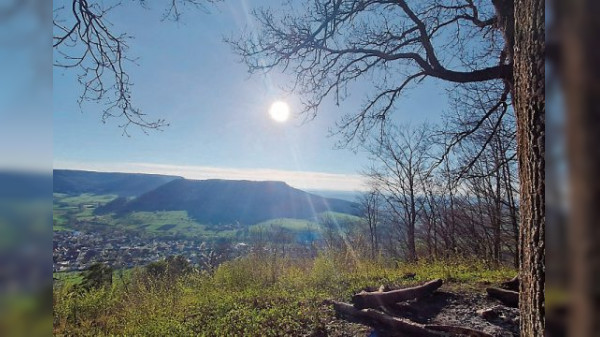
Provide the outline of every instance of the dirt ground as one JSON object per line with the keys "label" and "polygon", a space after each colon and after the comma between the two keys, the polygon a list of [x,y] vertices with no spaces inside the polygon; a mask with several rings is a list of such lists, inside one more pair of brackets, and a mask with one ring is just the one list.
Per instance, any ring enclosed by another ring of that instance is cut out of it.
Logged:
{"label": "dirt ground", "polygon": [[[415,300],[400,303],[393,308],[386,308],[387,313],[402,318],[408,319],[414,322],[425,324],[449,325],[469,328],[485,332],[495,337],[506,337],[519,336],[519,312],[517,308],[506,307],[498,301],[488,298],[484,291],[450,291],[442,288],[428,296]],[[382,337],[387,335],[368,327],[336,319],[328,324],[328,331],[327,336],[359,336]],[[485,318],[476,312],[483,309],[493,308],[495,308]]]}

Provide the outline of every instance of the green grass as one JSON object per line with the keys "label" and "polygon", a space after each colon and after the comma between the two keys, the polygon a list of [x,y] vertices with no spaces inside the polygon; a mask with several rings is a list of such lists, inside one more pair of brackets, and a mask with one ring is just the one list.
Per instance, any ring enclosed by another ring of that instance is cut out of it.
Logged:
{"label": "green grass", "polygon": [[[158,212],[134,212],[122,217],[118,217],[113,214],[103,215],[94,215],[94,207],[98,205],[103,205],[115,199],[117,195],[105,195],[83,194],[76,196],[71,196],[54,192],[53,230],[57,231],[73,229],[71,221],[92,221],[97,224],[104,224],[108,226],[120,226],[125,229],[132,230],[138,230],[156,234],[166,233],[170,234],[199,235],[207,234],[204,230],[204,226],[189,218],[186,211]],[[161,226],[171,224],[176,225],[168,230],[161,230]]]}
{"label": "green grass", "polygon": [[[60,231],[73,229],[82,230],[74,224],[78,221],[92,222],[96,225],[116,226],[131,231],[138,231],[154,235],[180,235],[192,237],[202,237],[207,239],[216,238],[230,238],[235,237],[241,228],[218,230],[214,227],[210,228],[203,224],[199,223],[188,215],[186,211],[133,212],[122,216],[116,216],[115,214],[99,215],[94,215],[94,208],[98,205],[103,205],[115,199],[117,195],[105,195],[83,194],[76,196],[54,193],[53,218],[53,231]],[[250,230],[270,230],[275,227],[279,227],[296,232],[313,231],[320,229],[316,219],[312,220],[281,218],[269,220],[250,226]],[[351,222],[361,219],[347,214],[332,212],[324,212],[319,215],[333,217],[340,221]],[[163,227],[166,225],[175,225],[170,228]]]}
{"label": "green grass", "polygon": [[349,214],[336,212],[332,211],[327,211],[319,214],[319,216],[327,216],[332,217],[338,220],[338,221],[342,221],[351,222],[360,221],[361,219],[360,217]]}
{"label": "green grass", "polygon": [[[194,237],[216,238],[221,237],[232,237],[236,235],[236,230],[213,231],[207,230],[205,226],[189,217],[186,211],[135,212],[130,213],[123,216],[117,216],[113,214],[101,215],[94,215],[95,206],[105,204],[115,199],[116,195],[105,195],[83,194],[76,196],[54,193],[53,220],[53,230],[58,231],[74,229],[81,230],[74,225],[76,221],[83,221],[92,222],[96,225],[116,226],[127,230],[138,231],[155,235],[180,235]],[[165,225],[175,225],[170,228],[166,229]]]}
{"label": "green grass", "polygon": [[93,203],[105,204],[113,200],[118,197],[115,195],[98,195],[86,193],[76,196],[68,196],[55,193],[54,196],[55,200],[59,201],[68,205],[77,206],[81,204],[95,204]]}
{"label": "green grass", "polygon": [[79,272],[56,272],[54,273],[53,274],[53,280],[55,284],[60,284],[60,286],[70,286],[78,284],[82,281],[82,277]]}
{"label": "green grass", "polygon": [[[113,225],[117,225],[132,229],[142,229],[145,231],[153,233],[174,233],[194,235],[207,234],[203,226],[188,216],[187,211],[164,211],[160,212],[133,212],[122,217],[114,220]],[[166,230],[160,228],[166,225],[176,225],[171,228]]]}
{"label": "green grass", "polygon": [[318,224],[312,221],[300,219],[282,218],[268,220],[251,226],[249,227],[250,231],[257,230],[268,230],[274,227],[279,227],[294,231],[313,230],[318,229]]}
{"label": "green grass", "polygon": [[57,231],[73,229],[71,223],[73,220],[80,221],[106,221],[102,218],[93,214],[94,208],[98,205],[103,205],[113,200],[118,196],[114,195],[105,195],[83,194],[76,196],[72,196],[59,193],[53,193],[53,230]]}
{"label": "green grass", "polygon": [[67,224],[67,220],[65,217],[65,212],[55,212],[57,211],[53,212],[53,222],[55,226],[54,226],[56,229],[56,226],[65,226],[63,225]]}
{"label": "green grass", "polygon": [[[213,275],[196,273],[173,280],[152,279],[144,278],[139,268],[130,274],[127,282],[114,282],[112,287],[84,293],[74,292],[72,286],[66,283],[54,285],[54,332],[56,336],[73,335],[89,335],[100,336],[119,335],[170,336],[261,336],[324,335],[334,317],[333,310],[322,301],[329,299],[348,301],[353,294],[367,287],[377,287],[382,284],[408,286],[436,278],[444,278],[447,282],[445,286],[457,291],[482,291],[485,283],[497,283],[513,276],[515,271],[509,268],[490,269],[481,263],[445,263],[441,262],[397,265],[393,263],[354,260],[344,255],[323,255],[313,260],[301,260],[273,259],[267,256],[252,256],[222,264]],[[403,276],[408,272],[416,272],[415,280],[406,280]]]}
{"label": "green grass", "polygon": [[[293,231],[319,230],[320,227],[316,218],[314,221],[304,219],[282,218],[278,218],[276,219],[272,219],[250,226],[250,230],[268,230],[279,227]],[[360,221],[361,218],[353,215],[330,211],[319,213],[319,216],[326,217],[331,217],[339,221],[349,223]]]}

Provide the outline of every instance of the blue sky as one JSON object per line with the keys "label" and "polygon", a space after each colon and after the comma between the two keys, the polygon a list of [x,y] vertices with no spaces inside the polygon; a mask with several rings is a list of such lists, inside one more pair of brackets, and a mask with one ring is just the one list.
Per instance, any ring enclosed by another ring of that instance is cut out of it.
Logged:
{"label": "blue sky", "polygon": [[[239,58],[223,40],[224,36],[238,36],[243,28],[253,28],[248,12],[251,8],[270,3],[255,1],[226,1],[209,8],[211,13],[187,10],[181,22],[160,22],[162,8],[144,9],[135,4],[118,7],[110,18],[115,31],[126,32],[136,37],[129,42],[131,56],[139,57],[138,65],[130,65],[129,72],[134,83],[133,100],[151,118],[164,118],[171,124],[162,131],[145,135],[131,127],[131,137],[123,136],[119,120],[111,120],[105,125],[100,120],[102,107],[89,103],[80,108],[76,101],[81,90],[76,80],[76,72],[54,69],[53,86],[53,145],[54,167],[111,171],[177,174],[196,179],[212,178],[268,180],[284,180],[296,187],[316,189],[355,190],[362,188],[359,172],[368,165],[367,154],[335,149],[337,138],[327,136],[344,112],[356,111],[369,89],[368,83],[357,83],[349,99],[338,106],[325,103],[316,119],[304,124],[301,116],[282,123],[273,122],[268,113],[269,106],[276,100],[285,100],[291,107],[292,113],[300,111],[299,98],[278,89],[290,83],[290,78],[277,72],[249,77],[246,66],[238,62]],[[433,81],[413,90],[403,100],[401,110],[394,116],[401,122],[437,121],[446,101],[445,91]]]}

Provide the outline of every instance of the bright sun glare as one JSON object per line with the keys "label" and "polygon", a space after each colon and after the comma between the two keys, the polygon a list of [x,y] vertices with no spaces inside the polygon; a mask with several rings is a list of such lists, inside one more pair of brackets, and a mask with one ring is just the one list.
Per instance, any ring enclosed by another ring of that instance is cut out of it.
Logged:
{"label": "bright sun glare", "polygon": [[275,101],[271,106],[269,110],[269,113],[272,119],[276,121],[281,123],[286,121],[289,117],[290,113],[290,109],[288,104],[282,101]]}

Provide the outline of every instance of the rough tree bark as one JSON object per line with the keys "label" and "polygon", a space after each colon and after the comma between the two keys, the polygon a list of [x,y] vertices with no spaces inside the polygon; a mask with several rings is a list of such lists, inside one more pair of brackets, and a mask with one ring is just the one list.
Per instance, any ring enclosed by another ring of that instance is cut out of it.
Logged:
{"label": "rough tree bark", "polygon": [[544,2],[540,0],[517,0],[515,4],[514,86],[513,91],[517,121],[517,144],[520,184],[521,223],[520,232],[520,295],[519,300],[521,316],[521,336],[543,336],[545,325],[544,293],[545,289],[545,71],[545,37]]}

